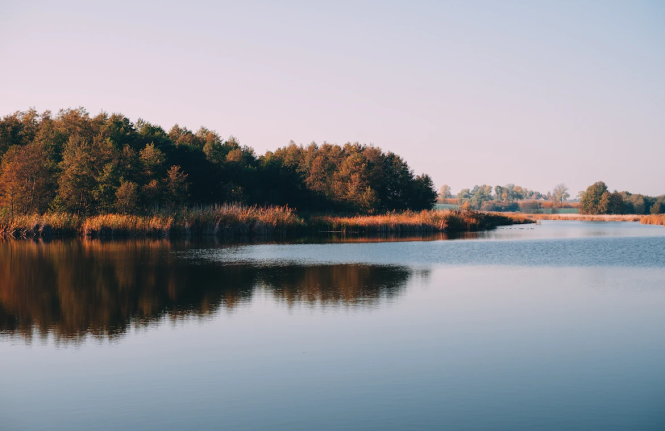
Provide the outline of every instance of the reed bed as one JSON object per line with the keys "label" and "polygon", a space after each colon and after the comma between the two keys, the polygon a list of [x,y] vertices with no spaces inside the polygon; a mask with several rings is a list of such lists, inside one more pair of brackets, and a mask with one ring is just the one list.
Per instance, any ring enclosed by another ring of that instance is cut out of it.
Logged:
{"label": "reed bed", "polygon": [[637,222],[648,216],[640,215],[599,215],[577,214],[531,214],[527,216],[536,220],[566,220],[589,221],[624,221]]}
{"label": "reed bed", "polygon": [[233,204],[187,209],[150,215],[136,215],[108,214],[86,217],[69,214],[50,214],[0,218],[0,236],[22,238],[56,236],[73,236],[78,235],[89,237],[165,237],[173,235],[237,235],[282,233],[304,227],[304,220],[297,216],[293,209],[286,207],[269,207],[247,206]]}
{"label": "reed bed", "polygon": [[642,224],[656,225],[665,226],[665,214],[660,214],[656,215],[650,215],[642,216],[641,221]]}
{"label": "reed bed", "polygon": [[75,214],[61,213],[55,214],[33,215],[24,215],[12,217],[5,215],[0,217],[0,236],[17,238],[24,237],[74,236],[79,232],[84,219]]}
{"label": "reed bed", "polygon": [[383,215],[342,217],[338,216],[323,216],[313,217],[311,221],[313,227],[317,227],[321,231],[351,233],[389,233],[412,232],[457,232],[474,231],[488,229],[501,225],[533,223],[530,218],[520,215],[507,215],[460,210],[438,210],[440,211],[404,212],[394,212]]}
{"label": "reed bed", "polygon": [[95,238],[197,236],[269,235],[273,233],[304,232],[385,233],[465,232],[489,229],[502,225],[533,223],[532,219],[520,214],[505,215],[462,210],[407,212],[396,212],[371,216],[338,216],[328,215],[300,218],[293,209],[286,207],[267,207],[232,205],[221,205],[145,215],[108,214],[86,217],[69,214],[52,214],[0,218],[0,236],[17,238],[79,236]]}

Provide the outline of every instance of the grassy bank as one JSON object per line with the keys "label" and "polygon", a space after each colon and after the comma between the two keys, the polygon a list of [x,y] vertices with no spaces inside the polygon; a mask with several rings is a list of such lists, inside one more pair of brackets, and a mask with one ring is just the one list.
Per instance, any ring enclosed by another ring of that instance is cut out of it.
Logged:
{"label": "grassy bank", "polygon": [[0,216],[0,236],[17,238],[82,236],[89,237],[141,237],[200,236],[265,235],[274,233],[317,232],[365,233],[440,232],[463,232],[489,229],[502,225],[529,223],[534,222],[523,215],[511,215],[493,214],[470,211],[431,211],[390,213],[383,215],[348,217],[344,216],[324,215],[303,218],[289,207],[250,207],[238,205],[225,205],[146,216],[111,214],[86,217],[63,213],[12,217]]}
{"label": "grassy bank", "polygon": [[303,219],[297,216],[293,209],[286,207],[264,207],[233,205],[224,205],[195,209],[190,209],[146,216],[115,214],[110,214],[85,217],[64,213],[0,218],[0,235],[8,237],[63,237],[79,235],[89,237],[164,237],[172,235],[190,235],[194,236],[211,235],[231,235],[268,234],[298,229],[304,226]]}
{"label": "grassy bank", "polygon": [[567,220],[590,221],[627,221],[636,222],[641,221],[644,215],[594,215],[572,214],[528,214],[526,216],[535,220]]}
{"label": "grassy bank", "polygon": [[620,215],[591,215],[569,214],[532,214],[527,216],[536,220],[568,220],[591,221],[615,221],[638,222],[645,224],[665,226],[665,214],[651,215],[638,215],[634,214]]}
{"label": "grassy bank", "polygon": [[665,226],[665,214],[661,214],[657,215],[648,215],[642,216],[641,223],[644,224],[656,225]]}
{"label": "grassy bank", "polygon": [[330,216],[315,217],[311,220],[312,226],[321,231],[336,231],[350,233],[388,233],[411,232],[463,232],[483,230],[503,225],[533,223],[532,219],[519,215],[507,215],[469,211],[448,210],[440,211],[432,211],[390,213],[385,215],[348,217]]}

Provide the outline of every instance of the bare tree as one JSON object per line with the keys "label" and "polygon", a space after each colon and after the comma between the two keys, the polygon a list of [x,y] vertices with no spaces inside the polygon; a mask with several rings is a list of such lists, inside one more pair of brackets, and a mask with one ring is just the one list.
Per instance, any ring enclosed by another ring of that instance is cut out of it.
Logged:
{"label": "bare tree", "polygon": [[447,185],[442,185],[439,191],[439,198],[442,199],[447,199],[452,197],[451,188]]}
{"label": "bare tree", "polygon": [[570,197],[567,186],[565,184],[561,183],[556,186],[555,187],[552,194],[553,200],[556,203],[560,204],[564,201]]}

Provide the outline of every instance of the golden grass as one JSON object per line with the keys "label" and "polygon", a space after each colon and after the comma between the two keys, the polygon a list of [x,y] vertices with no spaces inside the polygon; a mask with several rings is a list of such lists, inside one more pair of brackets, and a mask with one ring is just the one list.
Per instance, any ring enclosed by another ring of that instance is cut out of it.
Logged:
{"label": "golden grass", "polygon": [[6,216],[0,217],[0,236],[20,237],[75,235],[80,228],[83,219],[76,214],[59,213],[57,214],[33,215],[25,215],[13,217]]}
{"label": "golden grass", "polygon": [[321,216],[312,218],[312,225],[323,231],[353,232],[362,233],[388,233],[411,232],[455,232],[474,231],[492,228],[501,225],[533,223],[529,218],[522,215],[508,215],[459,210],[443,210],[445,211],[394,212],[383,215],[345,217],[335,216]]}
{"label": "golden grass", "polygon": [[577,214],[531,214],[530,217],[536,220],[567,220],[590,221],[627,221],[636,222],[647,216],[639,215],[599,215]]}
{"label": "golden grass", "polygon": [[78,234],[88,237],[113,237],[136,236],[165,237],[171,235],[203,235],[266,234],[296,229],[304,225],[302,218],[298,217],[293,209],[286,207],[267,207],[232,205],[223,205],[176,211],[172,213],[147,216],[112,214],[93,216],[87,218],[69,214],[50,214],[0,218],[0,235],[11,237],[70,236]]}
{"label": "golden grass", "polygon": [[501,225],[533,223],[532,219],[520,214],[508,215],[456,210],[388,213],[384,215],[364,216],[314,216],[305,220],[297,215],[293,209],[286,207],[267,207],[232,205],[218,206],[184,210],[148,216],[109,214],[86,217],[68,214],[51,214],[14,217],[0,217],[0,236],[19,238],[50,236],[70,236],[79,235],[92,238],[135,237],[166,237],[172,235],[199,236],[267,234],[294,231],[326,232],[389,233],[414,232],[420,233],[435,232],[464,232],[488,229]]}
{"label": "golden grass", "polygon": [[641,221],[642,224],[658,225],[665,226],[665,214],[660,214],[656,215],[650,215],[642,216]]}

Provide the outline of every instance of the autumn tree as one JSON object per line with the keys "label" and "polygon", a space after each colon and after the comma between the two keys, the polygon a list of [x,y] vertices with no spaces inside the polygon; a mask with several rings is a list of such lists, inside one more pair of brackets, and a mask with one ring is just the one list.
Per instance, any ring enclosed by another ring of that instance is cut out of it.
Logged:
{"label": "autumn tree", "polygon": [[[114,211],[131,212],[144,211],[164,205],[213,203],[235,201],[257,204],[289,205],[300,209],[320,211],[330,210],[362,213],[410,209],[431,208],[436,192],[428,176],[416,175],[402,157],[371,145],[348,143],[342,146],[327,143],[304,146],[292,143],[260,157],[233,137],[224,140],[215,131],[202,127],[195,132],[177,125],[167,131],[140,118],[135,124],[122,114],[102,112],[92,117],[83,107],[39,114],[33,110],[13,113],[0,119],[0,156],[7,155],[3,177],[3,203],[20,212],[46,209],[92,214]],[[43,161],[31,165],[38,178],[46,176],[51,186],[43,188],[45,198],[36,190],[30,204],[16,199],[27,192],[17,186],[26,175],[24,158],[30,158],[19,149],[29,147],[31,151],[39,147]]]}
{"label": "autumn tree", "polygon": [[448,199],[452,197],[452,195],[451,188],[447,185],[443,184],[441,187],[438,195],[440,199]]}
{"label": "autumn tree", "polygon": [[172,166],[168,171],[164,183],[164,192],[167,203],[171,206],[186,203],[188,196],[188,191],[189,185],[187,181],[188,175],[183,172],[179,166]]}
{"label": "autumn tree", "polygon": [[48,208],[48,204],[54,196],[52,180],[47,153],[43,145],[39,143],[30,143],[24,146],[13,146],[4,154],[0,168],[0,204],[9,208],[11,214],[42,213]]}
{"label": "autumn tree", "polygon": [[115,193],[116,199],[116,210],[122,213],[131,213],[137,210],[139,198],[138,186],[136,183],[129,181],[122,181]]}

